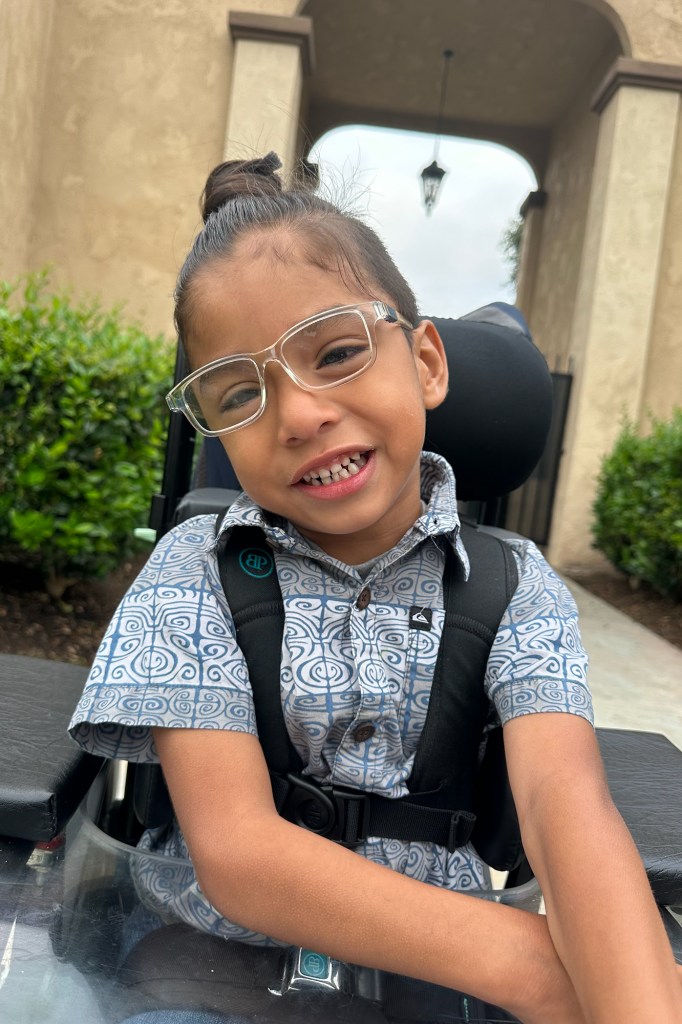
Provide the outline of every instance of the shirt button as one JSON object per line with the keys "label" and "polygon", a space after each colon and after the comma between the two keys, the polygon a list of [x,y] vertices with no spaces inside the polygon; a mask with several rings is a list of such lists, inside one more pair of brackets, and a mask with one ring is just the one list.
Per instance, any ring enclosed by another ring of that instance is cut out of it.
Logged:
{"label": "shirt button", "polygon": [[365,610],[369,604],[371,599],[371,591],[369,587],[365,587],[360,593],[357,599],[356,603],[356,607],[360,610]]}
{"label": "shirt button", "polygon": [[367,723],[357,727],[353,733],[353,737],[356,742],[361,743],[366,741],[373,737],[376,730],[374,725]]}

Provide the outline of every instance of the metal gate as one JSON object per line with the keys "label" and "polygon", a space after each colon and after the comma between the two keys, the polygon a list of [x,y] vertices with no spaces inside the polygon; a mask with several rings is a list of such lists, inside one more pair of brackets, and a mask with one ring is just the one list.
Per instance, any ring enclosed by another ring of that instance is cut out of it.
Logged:
{"label": "metal gate", "polygon": [[549,539],[554,499],[563,447],[563,440],[572,383],[572,374],[552,373],[553,393],[553,414],[549,433],[543,454],[537,466],[526,482],[505,499],[503,512],[497,524],[531,539],[539,545],[546,545]]}

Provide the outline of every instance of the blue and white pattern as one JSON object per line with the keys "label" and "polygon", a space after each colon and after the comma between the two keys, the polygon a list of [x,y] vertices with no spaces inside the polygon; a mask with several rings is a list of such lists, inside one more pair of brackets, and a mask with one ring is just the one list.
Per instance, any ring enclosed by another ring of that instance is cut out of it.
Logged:
{"label": "blue and white pattern", "polygon": [[[283,520],[271,518],[243,494],[227,513],[221,529],[238,524],[262,525],[272,548],[285,608],[281,677],[282,706],[291,738],[313,778],[396,797],[404,795],[425,718],[444,617],[442,581],[446,545],[453,544],[467,574],[470,566],[459,535],[454,480],[447,462],[428,453],[422,463],[422,493],[427,509],[394,549],[377,559],[364,580],[356,569],[329,557]],[[145,762],[157,761],[151,726],[209,728],[256,733],[254,706],[247,671],[219,579],[213,516],[199,516],[179,526],[161,541],[114,615],[70,726],[73,737],[87,750],[103,756]],[[591,701],[586,682],[587,659],[581,644],[573,598],[530,541],[511,540],[519,571],[519,584],[502,621],[489,658],[484,686],[500,723],[531,712],[570,712],[592,721]],[[267,941],[226,921],[209,905],[196,882],[183,837],[176,825],[144,834],[140,847],[152,855],[138,857],[138,885],[156,911],[223,936],[254,942]],[[477,889],[487,884],[487,871],[471,846],[450,853],[434,845],[372,838],[356,848],[364,856],[417,879],[453,889]],[[409,610],[416,605],[432,609],[432,631],[410,629]],[[353,739],[358,724],[374,725],[374,734],[362,743]],[[362,611],[355,603],[362,588],[369,587],[373,598]]]}

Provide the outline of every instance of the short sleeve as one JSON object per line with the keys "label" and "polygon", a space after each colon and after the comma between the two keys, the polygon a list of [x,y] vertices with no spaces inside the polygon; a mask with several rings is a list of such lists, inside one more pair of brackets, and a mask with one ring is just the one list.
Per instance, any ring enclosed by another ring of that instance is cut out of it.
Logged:
{"label": "short sleeve", "polygon": [[181,524],[162,539],[115,612],[95,659],[83,693],[69,727],[72,737],[87,751],[105,757],[147,762],[157,761],[150,727],[210,728],[256,733],[254,706],[245,662],[236,641],[234,626],[219,582],[213,536],[214,517],[200,516]]}
{"label": "short sleeve", "polygon": [[564,712],[578,715],[593,723],[592,701],[587,682],[587,656],[580,637],[577,608],[569,590],[530,541],[511,540],[519,571],[518,586],[504,615],[490,653],[484,686],[502,724],[521,715],[542,712]]}

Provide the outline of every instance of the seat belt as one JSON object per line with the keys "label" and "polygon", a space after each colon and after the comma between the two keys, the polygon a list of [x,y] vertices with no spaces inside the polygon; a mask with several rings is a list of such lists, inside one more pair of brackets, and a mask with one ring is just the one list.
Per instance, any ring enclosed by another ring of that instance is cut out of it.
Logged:
{"label": "seat belt", "polygon": [[[436,843],[451,852],[470,841],[476,830],[476,785],[483,733],[489,705],[483,690],[485,667],[499,623],[517,585],[516,565],[510,549],[504,542],[465,524],[462,529],[472,565],[471,579],[466,583],[461,565],[448,544],[444,576],[445,620],[425,724],[417,750],[407,798],[392,799],[344,787],[321,784],[303,773],[304,765],[289,737],[281,705],[280,668],[284,621],[284,609],[272,552],[260,527],[234,526],[219,538],[218,563],[221,581],[234,623],[238,642],[247,663],[253,693],[258,734],[270,773],[276,809],[288,820],[349,847],[370,836]],[[493,849],[493,858],[501,862],[506,859]],[[517,838],[512,859],[521,847]],[[223,518],[221,513],[216,519],[216,532]]]}

